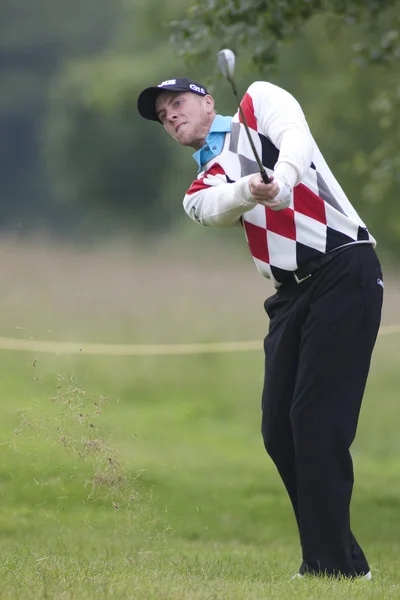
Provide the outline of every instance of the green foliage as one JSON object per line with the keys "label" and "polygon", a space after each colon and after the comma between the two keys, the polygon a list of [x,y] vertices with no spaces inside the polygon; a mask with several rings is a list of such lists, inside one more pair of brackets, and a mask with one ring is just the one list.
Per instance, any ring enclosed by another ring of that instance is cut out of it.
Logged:
{"label": "green foliage", "polygon": [[264,0],[253,1],[249,0],[238,1],[232,0],[209,0],[205,2],[195,2],[189,10],[187,18],[172,24],[175,29],[173,38],[180,50],[188,59],[209,56],[212,49],[214,51],[217,44],[220,48],[229,47],[236,51],[244,46],[251,46],[253,61],[258,64],[272,63],[276,61],[280,43],[292,39],[299,33],[304,21],[310,18],[321,5],[320,0],[314,0],[302,2],[284,1],[268,2]]}
{"label": "green foliage", "polygon": [[379,91],[371,104],[372,117],[376,120],[382,132],[382,142],[369,153],[361,152],[355,156],[355,165],[357,172],[369,183],[364,189],[364,197],[369,206],[370,212],[375,214],[375,221],[380,224],[378,232],[386,247],[398,249],[400,237],[400,212],[397,201],[400,187],[400,135],[398,125],[400,117],[400,88],[397,81],[393,81],[393,88]]}
{"label": "green foliage", "polygon": [[134,113],[133,106],[141,85],[137,80],[139,68],[133,76],[134,67],[130,59],[111,57],[107,59],[75,63],[59,75],[53,89],[51,111],[48,116],[46,127],[46,163],[59,198],[66,204],[74,202],[78,205],[91,207],[98,216],[100,222],[105,215],[111,215],[121,224],[131,225],[135,220],[149,227],[153,222],[160,226],[168,217],[168,210],[164,203],[158,203],[164,177],[170,164],[164,138],[155,141],[147,130],[148,126]]}
{"label": "green foliage", "polygon": [[[55,192],[67,203],[73,201],[94,208],[98,215],[111,214],[117,225],[139,229],[144,225],[147,231],[166,227],[177,210],[176,200],[173,205],[165,188],[169,186],[170,175],[179,168],[179,152],[171,152],[169,143],[159,124],[146,122],[137,114],[136,101],[139,93],[147,85],[155,85],[183,66],[168,44],[168,24],[172,14],[180,9],[178,2],[163,5],[153,2],[127,3],[120,29],[117,46],[121,46],[119,52],[112,48],[103,54],[92,59],[71,61],[59,74],[53,84],[51,108],[46,125],[46,160]],[[183,196],[185,189],[183,184],[179,195]],[[157,9],[158,19],[153,18]]]}
{"label": "green foliage", "polygon": [[[377,19],[383,14],[398,5],[398,0],[338,0],[331,2],[320,0],[239,0],[207,0],[203,2],[194,2],[187,12],[187,17],[173,23],[174,31],[173,38],[182,53],[187,59],[209,56],[216,46],[220,48],[227,47],[237,50],[245,46],[250,46],[253,61],[262,69],[278,60],[278,54],[282,44],[294,39],[304,31],[304,26],[311,18],[321,14],[336,18],[336,24],[354,25],[360,23],[369,29],[376,29]],[[376,59],[392,55],[398,46],[398,31],[399,17],[394,9],[396,23],[392,21],[382,33],[380,47],[371,51]],[[362,50],[368,52],[369,44],[363,44]]]}

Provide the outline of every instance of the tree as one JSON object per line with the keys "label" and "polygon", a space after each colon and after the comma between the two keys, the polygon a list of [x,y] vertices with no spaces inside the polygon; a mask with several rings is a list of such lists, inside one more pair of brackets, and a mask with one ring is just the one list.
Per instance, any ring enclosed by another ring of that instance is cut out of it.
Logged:
{"label": "tree", "polygon": [[187,13],[187,17],[172,24],[174,28],[173,38],[182,54],[188,59],[209,55],[216,46],[237,49],[245,46],[250,48],[253,62],[262,69],[271,64],[276,63],[282,44],[295,39],[304,32],[304,26],[313,17],[323,15],[329,18],[329,27],[337,29],[344,25],[362,24],[370,33],[374,33],[374,41],[369,44],[364,41],[358,49],[364,56],[376,61],[390,60],[397,55],[400,48],[400,38],[399,34],[400,16],[398,12],[399,0],[310,0],[207,0],[200,2],[194,2]]}
{"label": "tree", "polygon": [[155,130],[161,125],[145,123],[136,112],[136,99],[143,88],[157,83],[183,67],[183,61],[177,57],[169,41],[169,21],[182,12],[182,0],[166,3],[155,0],[143,2],[126,3],[118,34],[106,51],[92,58],[74,60],[65,65],[53,82],[51,98],[51,110],[47,119],[45,133],[45,154],[55,194],[67,204],[73,202],[81,206],[88,206],[100,215],[105,215],[132,229],[159,230],[169,225],[179,209],[178,202],[170,202],[176,173],[180,173],[189,159],[176,144]]}

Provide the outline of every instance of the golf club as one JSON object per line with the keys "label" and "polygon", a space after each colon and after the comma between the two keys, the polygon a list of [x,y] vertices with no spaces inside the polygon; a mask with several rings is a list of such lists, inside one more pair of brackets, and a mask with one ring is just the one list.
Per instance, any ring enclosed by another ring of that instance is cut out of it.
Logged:
{"label": "golf club", "polygon": [[230,84],[236,99],[242,120],[244,126],[255,158],[263,181],[265,184],[272,183],[261,161],[256,149],[252,138],[249,129],[238,95],[236,84],[234,80],[235,55],[231,49],[224,49],[217,53],[217,64],[223,76]]}

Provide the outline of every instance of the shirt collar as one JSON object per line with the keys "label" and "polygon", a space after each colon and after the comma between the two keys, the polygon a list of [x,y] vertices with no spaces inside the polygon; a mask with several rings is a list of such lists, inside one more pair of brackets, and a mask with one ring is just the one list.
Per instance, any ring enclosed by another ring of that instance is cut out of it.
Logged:
{"label": "shirt collar", "polygon": [[232,116],[224,116],[217,114],[214,119],[210,129],[209,134],[216,132],[223,133],[230,132],[231,130]]}
{"label": "shirt collar", "polygon": [[[213,121],[206,139],[206,144],[200,149],[196,151],[193,155],[194,160],[196,161],[200,171],[203,164],[212,158],[212,156],[218,155],[222,151],[223,141],[226,133],[230,132],[231,130],[232,117],[228,116],[216,115]],[[210,146],[217,141],[217,152],[210,150]]]}

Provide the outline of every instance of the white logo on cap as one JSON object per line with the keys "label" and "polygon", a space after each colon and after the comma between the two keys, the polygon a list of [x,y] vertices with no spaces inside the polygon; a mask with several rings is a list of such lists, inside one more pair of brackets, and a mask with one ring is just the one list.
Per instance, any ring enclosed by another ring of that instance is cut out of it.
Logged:
{"label": "white logo on cap", "polygon": [[158,87],[162,87],[166,86],[175,85],[176,83],[176,79],[170,79],[172,80],[167,80],[158,85]]}
{"label": "white logo on cap", "polygon": [[190,84],[190,89],[197,93],[199,93],[205,95],[205,91],[204,88],[198,86],[194,84]]}

